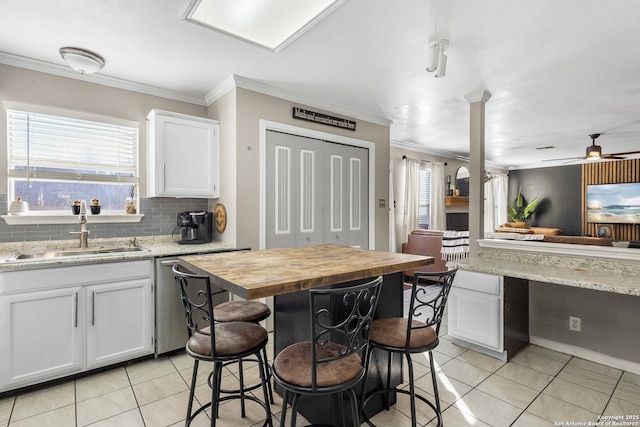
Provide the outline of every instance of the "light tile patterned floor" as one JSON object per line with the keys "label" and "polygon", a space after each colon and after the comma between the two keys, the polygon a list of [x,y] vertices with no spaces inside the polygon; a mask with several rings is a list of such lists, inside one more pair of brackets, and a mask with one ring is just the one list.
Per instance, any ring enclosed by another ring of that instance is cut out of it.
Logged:
{"label": "light tile patterned floor", "polygon": [[[535,346],[530,346],[507,363],[455,345],[446,334],[446,321],[441,331],[441,341],[434,356],[445,427],[483,426],[548,427],[560,422],[595,423],[600,415],[640,415],[640,376]],[[184,424],[192,362],[188,356],[181,354],[131,364],[38,390],[0,399],[0,427],[69,427],[84,426],[107,427],[149,427],[180,426]],[[261,408],[249,403],[247,418],[239,418],[239,403],[234,401],[222,404],[218,425],[222,427],[263,425],[264,415]],[[371,420],[381,427],[410,427],[408,399],[405,395],[399,395],[399,402],[389,411],[384,411]],[[416,385],[424,396],[434,399],[427,355],[414,358]],[[418,405],[418,421],[420,426],[435,426],[433,411],[423,405]],[[202,402],[210,397],[204,368],[197,383],[196,398]],[[225,369],[223,384],[237,384],[234,370]],[[276,395],[276,404],[271,407],[275,426],[279,421],[281,402]],[[197,427],[209,425],[209,417],[205,415],[191,425]],[[257,368],[252,367],[248,375],[247,382],[257,379]],[[304,425],[305,420],[298,417],[298,425]]]}
{"label": "light tile patterned floor", "polygon": [[[555,426],[554,422],[596,422],[599,415],[640,415],[640,376],[531,345],[507,364],[484,355],[457,347],[444,335],[441,340],[459,353],[454,357],[436,351],[434,355],[445,427],[488,426],[542,427]],[[137,363],[0,400],[0,426],[66,427],[85,426],[143,426],[150,427],[183,425],[192,365],[189,357],[182,354]],[[264,415],[260,408],[248,403],[248,418],[240,419],[238,402],[230,402],[222,405],[218,426],[261,426]],[[410,426],[407,396],[399,395],[399,402],[390,411],[379,414],[371,421],[382,427],[397,427]],[[416,385],[422,394],[433,400],[427,356],[415,358]],[[425,406],[418,405],[418,421],[421,426],[433,426],[433,412]],[[210,397],[204,370],[197,384],[196,395],[201,402]],[[223,384],[234,385],[237,373],[227,369]],[[276,404],[271,407],[275,423],[279,420],[281,401],[276,397]],[[194,426],[208,426],[209,417],[204,415]],[[257,378],[257,368],[251,368],[247,381]]]}

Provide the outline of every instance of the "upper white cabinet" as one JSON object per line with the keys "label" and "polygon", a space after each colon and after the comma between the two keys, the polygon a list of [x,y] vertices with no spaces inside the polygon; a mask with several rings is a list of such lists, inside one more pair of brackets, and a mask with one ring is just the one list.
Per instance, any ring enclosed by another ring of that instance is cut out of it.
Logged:
{"label": "upper white cabinet", "polygon": [[154,109],[147,116],[148,196],[204,198],[218,198],[220,193],[220,174],[219,167],[220,161],[219,122],[214,120]]}

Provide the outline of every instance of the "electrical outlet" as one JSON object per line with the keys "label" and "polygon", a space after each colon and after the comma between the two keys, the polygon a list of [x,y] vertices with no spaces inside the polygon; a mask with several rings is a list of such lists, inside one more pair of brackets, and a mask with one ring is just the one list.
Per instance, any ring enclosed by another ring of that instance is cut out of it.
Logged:
{"label": "electrical outlet", "polygon": [[581,330],[581,318],[572,316],[569,316],[569,330],[572,331],[580,332]]}

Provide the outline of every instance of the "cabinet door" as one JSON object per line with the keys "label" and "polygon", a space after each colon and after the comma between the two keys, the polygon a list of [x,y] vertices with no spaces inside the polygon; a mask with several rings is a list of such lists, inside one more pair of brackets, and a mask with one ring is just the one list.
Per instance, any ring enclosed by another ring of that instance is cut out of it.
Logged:
{"label": "cabinet door", "polygon": [[448,317],[448,334],[453,337],[461,339],[499,352],[503,351],[502,309],[500,295],[494,295],[460,288],[452,287],[449,298]]}
{"label": "cabinet door", "polygon": [[49,379],[82,370],[83,364],[83,338],[82,309],[80,305],[81,287],[68,288],[10,295],[0,297],[2,314],[2,347],[0,351],[2,363],[0,390],[9,385],[19,386]]}
{"label": "cabinet door", "polygon": [[86,320],[87,324],[87,369],[153,353],[153,310],[152,283],[150,278],[109,284],[90,286],[86,288],[87,310]]}
{"label": "cabinet door", "polygon": [[154,155],[152,171],[154,176],[150,177],[150,196],[165,196],[205,198],[212,198],[219,197],[219,139],[217,122],[206,119],[170,113],[156,113],[150,116],[149,131],[149,139],[150,153]]}

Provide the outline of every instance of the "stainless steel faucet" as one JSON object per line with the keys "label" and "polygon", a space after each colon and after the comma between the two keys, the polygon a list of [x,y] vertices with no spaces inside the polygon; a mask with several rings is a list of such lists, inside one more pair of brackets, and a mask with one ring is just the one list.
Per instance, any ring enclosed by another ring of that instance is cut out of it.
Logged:
{"label": "stainless steel faucet", "polygon": [[86,201],[83,199],[81,202],[78,222],[81,224],[81,228],[79,232],[70,232],[70,234],[80,234],[80,248],[85,249],[83,248],[88,248],[88,238],[89,232],[86,226],[87,222],[86,205]]}

